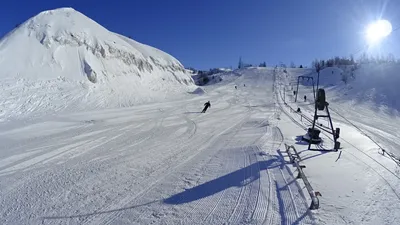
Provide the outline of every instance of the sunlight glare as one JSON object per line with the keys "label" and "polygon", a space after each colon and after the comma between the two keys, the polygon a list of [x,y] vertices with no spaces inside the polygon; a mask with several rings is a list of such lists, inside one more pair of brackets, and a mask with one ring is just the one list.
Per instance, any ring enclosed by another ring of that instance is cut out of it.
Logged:
{"label": "sunlight glare", "polygon": [[391,23],[387,20],[379,20],[371,24],[367,27],[366,33],[366,37],[368,41],[369,44],[373,44],[378,42],[387,36],[392,32],[392,27]]}

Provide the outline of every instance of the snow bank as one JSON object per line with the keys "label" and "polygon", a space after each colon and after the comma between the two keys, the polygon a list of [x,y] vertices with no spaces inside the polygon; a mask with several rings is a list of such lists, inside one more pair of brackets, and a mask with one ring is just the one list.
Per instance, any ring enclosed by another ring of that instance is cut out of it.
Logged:
{"label": "snow bank", "polygon": [[195,89],[195,90],[189,93],[194,94],[201,95],[207,93],[201,88],[199,87]]}
{"label": "snow bank", "polygon": [[[381,109],[400,110],[400,102],[398,99],[399,92],[398,87],[400,84],[400,78],[398,74],[400,70],[400,65],[390,64],[363,64],[353,71],[351,67],[335,68],[327,68],[320,73],[320,84],[328,89],[328,96],[335,101],[350,102],[353,104],[361,104],[371,106],[377,109]],[[343,77],[347,77],[347,81],[345,84]]]}
{"label": "snow bank", "polygon": [[[399,92],[398,87],[400,84],[400,76],[398,76],[400,69],[400,65],[390,64],[361,64],[354,70],[352,66],[342,67],[332,67],[321,70],[319,85],[327,90],[327,94],[330,100],[335,101],[347,102],[354,105],[357,104],[367,105],[376,109],[383,110],[400,110],[400,102],[398,99]],[[292,76],[296,77],[300,75],[306,75],[313,76],[316,82],[317,78],[317,73],[312,71],[304,70],[302,72],[293,72],[289,70]],[[310,86],[312,82],[303,81],[301,84],[306,86]],[[345,83],[344,77],[347,79]]]}
{"label": "snow bank", "polygon": [[337,99],[341,99],[352,100],[356,103],[372,103],[375,107],[382,108],[382,107],[395,109],[396,110],[400,110],[400,102],[398,97],[400,93],[399,88],[400,82],[400,78],[398,75],[400,71],[400,65],[380,64],[382,65],[374,64],[370,64],[366,65],[361,65],[360,68],[354,71],[355,79],[351,81],[343,87],[336,87],[337,93]]}
{"label": "snow bank", "polygon": [[72,106],[85,109],[90,108],[128,106],[145,102],[161,100],[179,93],[186,93],[196,88],[192,79],[180,62],[168,54],[149,46],[142,44],[118,34],[112,33],[89,18],[71,8],[61,8],[40,13],[19,26],[0,40],[0,76],[1,104],[0,118],[8,117],[12,115],[61,110]]}

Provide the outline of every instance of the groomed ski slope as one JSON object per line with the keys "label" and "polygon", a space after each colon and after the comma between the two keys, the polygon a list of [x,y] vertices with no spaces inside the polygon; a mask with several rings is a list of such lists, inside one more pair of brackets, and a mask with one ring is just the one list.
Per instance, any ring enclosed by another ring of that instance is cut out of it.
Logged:
{"label": "groomed ski slope", "polygon": [[[302,123],[296,114],[290,112],[281,99],[282,88],[290,78],[284,76],[283,72],[268,68],[252,68],[238,71],[231,77],[218,84],[205,87],[205,92],[180,101],[172,101],[127,108],[65,114],[28,121],[17,121],[0,124],[0,140],[3,145],[0,152],[0,224],[395,224],[400,221],[399,180],[395,177],[400,173],[393,162],[368,151],[374,148],[367,138],[343,122],[340,126],[347,142],[343,141],[343,152],[325,153],[304,151],[307,146],[296,140],[296,136],[304,134]],[[302,182],[294,178],[297,173],[289,162],[282,143],[293,144],[303,157],[304,170],[315,190],[321,192],[320,210],[308,211],[310,201]],[[211,100],[211,107],[206,114],[199,113],[207,100]],[[371,159],[379,160],[382,166]],[[330,143],[325,139],[327,149]]]}
{"label": "groomed ski slope", "polygon": [[[272,70],[248,70],[235,81],[239,84],[246,83],[246,87],[235,91],[233,83],[207,88],[208,94],[189,98],[184,101],[145,105],[131,108],[70,114],[23,124],[4,124],[0,136],[3,147],[1,152],[0,175],[0,206],[1,224],[224,224],[267,224],[290,223],[311,224],[313,219],[307,212],[308,203],[278,151],[283,141],[281,132],[276,126],[277,108],[274,103],[272,84]],[[207,100],[211,101],[212,106],[206,114],[199,113]]]}

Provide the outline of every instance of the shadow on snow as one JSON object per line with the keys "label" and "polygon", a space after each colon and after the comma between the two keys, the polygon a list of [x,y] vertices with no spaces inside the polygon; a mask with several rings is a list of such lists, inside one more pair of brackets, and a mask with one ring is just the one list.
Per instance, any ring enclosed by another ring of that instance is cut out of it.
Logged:
{"label": "shadow on snow", "polygon": [[202,112],[200,111],[196,112],[184,112],[184,114],[197,114]]}
{"label": "shadow on snow", "polygon": [[295,139],[296,143],[294,144],[301,145],[309,145],[309,143],[304,140],[303,141],[303,136],[299,135],[301,136],[297,136]]}
{"label": "shadow on snow", "polygon": [[[286,163],[282,154],[278,149],[278,156],[272,156],[269,160],[257,162],[228,174],[192,188],[186,190],[163,200],[155,200],[147,203],[109,210],[97,211],[91,213],[72,215],[53,216],[41,217],[42,220],[56,220],[63,219],[84,218],[96,215],[103,214],[113,213],[115,212],[129,210],[157,203],[163,202],[167,204],[177,205],[191,202],[208,197],[231,187],[243,187],[255,181],[260,178],[260,173],[265,170],[276,168],[284,169],[288,169],[289,174],[293,177],[293,175],[287,167]],[[285,203],[284,203],[280,192],[288,189],[291,184],[295,182],[295,178],[281,187],[275,182],[280,213],[283,225],[287,220],[285,213]],[[294,224],[298,224],[304,217],[308,215],[308,212],[306,212],[295,221]]]}
{"label": "shadow on snow", "polygon": [[112,213],[126,210],[133,209],[145,206],[150,205],[154,203],[160,202],[160,200],[157,200],[138,205],[130,206],[127,207],[114,209],[102,211],[97,211],[89,213],[84,214],[70,215],[55,216],[51,216],[41,217],[42,220],[54,220],[67,219],[80,218],[84,218],[97,215],[104,214]]}
{"label": "shadow on snow", "polygon": [[172,196],[164,200],[164,203],[169,204],[182,204],[195,201],[215,194],[229,188],[234,187],[239,187],[247,185],[258,179],[259,179],[261,171],[277,167],[280,167],[275,163],[282,163],[280,159],[274,158],[266,161],[260,161],[248,166],[223,176],[207,182],[198,186],[188,189],[182,192]]}

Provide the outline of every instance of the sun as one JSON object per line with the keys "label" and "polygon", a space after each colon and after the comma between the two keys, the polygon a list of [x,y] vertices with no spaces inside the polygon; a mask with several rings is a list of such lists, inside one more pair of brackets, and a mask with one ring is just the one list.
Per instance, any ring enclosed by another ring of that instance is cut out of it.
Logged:
{"label": "sun", "polygon": [[369,44],[373,44],[378,42],[388,35],[392,32],[392,27],[391,23],[387,20],[379,20],[375,22],[370,24],[367,28],[366,33],[366,37],[368,41]]}

